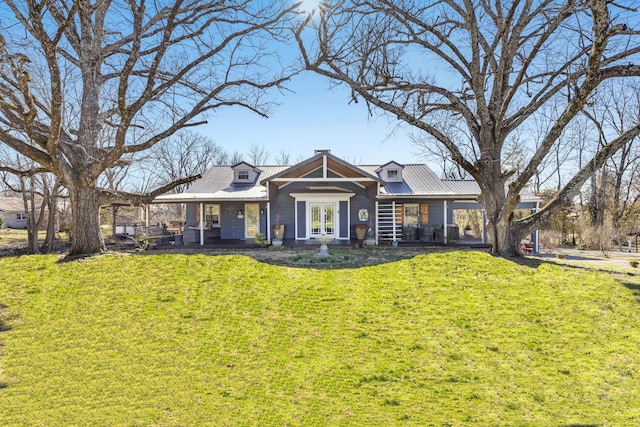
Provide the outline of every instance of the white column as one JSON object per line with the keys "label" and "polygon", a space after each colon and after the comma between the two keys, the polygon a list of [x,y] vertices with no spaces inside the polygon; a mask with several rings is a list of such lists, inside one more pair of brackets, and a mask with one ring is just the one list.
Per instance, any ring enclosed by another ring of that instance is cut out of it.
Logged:
{"label": "white column", "polygon": [[202,201],[200,204],[200,245],[204,245],[204,239],[205,241],[204,234],[204,204]]}
{"label": "white column", "polygon": [[444,200],[444,234],[443,232],[444,240],[444,244],[447,244],[448,240],[448,215],[447,208],[448,210],[447,200]]}
{"label": "white column", "polygon": [[[534,253],[538,253],[539,251],[539,230],[538,228],[535,232],[535,246],[533,251]],[[536,202],[536,207],[535,212],[537,213],[539,209],[539,202]]]}
{"label": "white column", "polygon": [[375,206],[375,228],[376,232],[375,234],[376,244],[378,244],[379,228],[379,212],[378,203],[379,203],[376,199]]}
{"label": "white column", "polygon": [[486,221],[485,210],[483,209],[481,209],[481,230],[482,242],[483,244],[486,243],[486,225],[485,227]]}
{"label": "white column", "polygon": [[270,216],[271,218],[270,211],[270,202],[267,202],[266,207],[267,222],[266,223],[267,230],[266,231],[266,238],[269,243],[271,240],[271,229]]}
{"label": "white column", "polygon": [[395,200],[393,201],[392,202],[392,216],[393,220],[392,223],[393,227],[393,231],[392,238],[393,236],[393,241],[395,241],[397,240],[396,231],[396,204]]}

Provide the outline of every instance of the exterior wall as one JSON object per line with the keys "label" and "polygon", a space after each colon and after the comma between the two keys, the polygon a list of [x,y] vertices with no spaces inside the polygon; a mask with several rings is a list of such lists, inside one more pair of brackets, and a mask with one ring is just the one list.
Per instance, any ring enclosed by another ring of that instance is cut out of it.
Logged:
{"label": "exterior wall", "polygon": [[27,219],[18,219],[18,212],[5,212],[1,214],[2,220],[2,228],[6,228],[27,229]]}
{"label": "exterior wall", "polygon": [[[297,234],[295,229],[296,219],[296,200],[289,194],[294,193],[324,194],[319,190],[309,191],[310,182],[294,182],[284,187],[280,188],[277,194],[271,199],[271,223],[276,225],[276,217],[280,224],[285,224],[285,231],[284,238],[293,238],[304,239],[306,235],[306,202],[298,200],[297,213],[297,221],[298,225]],[[375,216],[375,200],[366,197],[364,188],[355,184],[347,182],[329,183],[325,185],[338,186],[345,190],[355,193],[348,204],[345,200],[340,202],[338,215],[340,236],[347,236],[355,239],[354,225],[361,222],[358,219],[358,210],[367,209],[371,215]],[[333,189],[328,189],[325,193],[341,193]],[[314,186],[320,186],[323,184],[320,179]],[[311,175],[315,175],[318,171],[314,171]],[[350,209],[346,208],[350,205]]]}
{"label": "exterior wall", "polygon": [[271,225],[279,224],[285,224],[284,239],[291,239],[295,238],[295,199],[288,194],[291,192],[304,192],[308,183],[293,183],[291,184],[279,189],[278,194],[274,197],[271,198]]}
{"label": "exterior wall", "polygon": [[[238,211],[241,210],[245,213],[245,202],[218,203],[214,202],[205,202],[205,204],[219,204],[221,208],[220,211],[220,239],[245,239],[245,216],[238,218]],[[186,204],[186,223],[187,227],[199,227],[199,218],[196,217],[196,207],[199,203]],[[267,224],[266,209],[266,203],[260,202],[258,205],[263,214],[259,216],[259,232],[266,235]],[[246,202],[252,204],[257,202]]]}
{"label": "exterior wall", "polygon": [[[375,227],[376,223],[376,208],[375,199],[367,197],[366,192],[362,189],[351,199],[350,224],[350,229],[349,231],[351,239],[356,239],[355,229],[355,225],[360,224],[364,224],[372,227],[375,236],[376,231]],[[367,209],[369,219],[366,221],[360,221],[358,214],[361,209]]]}

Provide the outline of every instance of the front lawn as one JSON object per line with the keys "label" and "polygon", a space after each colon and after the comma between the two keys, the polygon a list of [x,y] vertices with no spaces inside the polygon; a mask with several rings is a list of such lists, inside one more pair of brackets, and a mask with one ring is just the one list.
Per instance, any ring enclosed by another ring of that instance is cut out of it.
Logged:
{"label": "front lawn", "polygon": [[420,255],[404,260],[357,268],[311,269],[268,264],[240,255],[171,254],[111,255],[60,263],[57,256],[26,256],[0,259],[0,383],[0,423],[4,426],[119,426],[344,426],[612,425],[638,425],[640,421],[640,308],[637,273],[630,268],[618,277],[550,263],[523,265],[477,252],[450,252]]}

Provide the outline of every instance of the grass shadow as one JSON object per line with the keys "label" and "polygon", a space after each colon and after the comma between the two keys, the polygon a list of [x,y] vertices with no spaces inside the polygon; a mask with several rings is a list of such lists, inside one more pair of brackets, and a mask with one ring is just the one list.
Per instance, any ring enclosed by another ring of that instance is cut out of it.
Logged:
{"label": "grass shadow", "polygon": [[250,249],[212,249],[154,250],[131,252],[134,256],[150,256],[162,254],[199,255],[213,256],[240,255],[249,257],[259,262],[276,266],[296,268],[306,268],[322,270],[348,269],[385,264],[412,258],[419,255],[447,251],[442,249],[398,248],[385,247],[367,248],[329,247],[329,257],[318,257],[319,248],[311,247],[309,248],[272,248]]}
{"label": "grass shadow", "polygon": [[[636,272],[632,272],[625,269],[622,265],[614,264],[608,264],[600,258],[596,258],[579,256],[570,256],[560,259],[548,255],[546,256],[511,258],[508,259],[520,265],[536,269],[545,264],[550,264],[561,267],[605,274],[613,278],[622,285],[631,291],[640,304],[640,271]],[[575,263],[580,261],[580,265]]]}
{"label": "grass shadow", "polygon": [[9,319],[8,307],[0,302],[0,333],[7,331],[11,329],[11,326],[7,323],[8,317]]}

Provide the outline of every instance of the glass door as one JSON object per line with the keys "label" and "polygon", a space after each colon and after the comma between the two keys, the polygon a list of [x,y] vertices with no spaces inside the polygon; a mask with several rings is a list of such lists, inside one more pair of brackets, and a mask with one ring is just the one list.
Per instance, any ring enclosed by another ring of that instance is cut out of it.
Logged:
{"label": "glass door", "polygon": [[255,238],[255,237],[259,230],[259,204],[245,204],[245,238]]}
{"label": "glass door", "polygon": [[335,234],[336,226],[335,222],[336,220],[336,204],[333,202],[329,203],[323,202],[312,202],[310,205],[310,237],[326,234]]}

